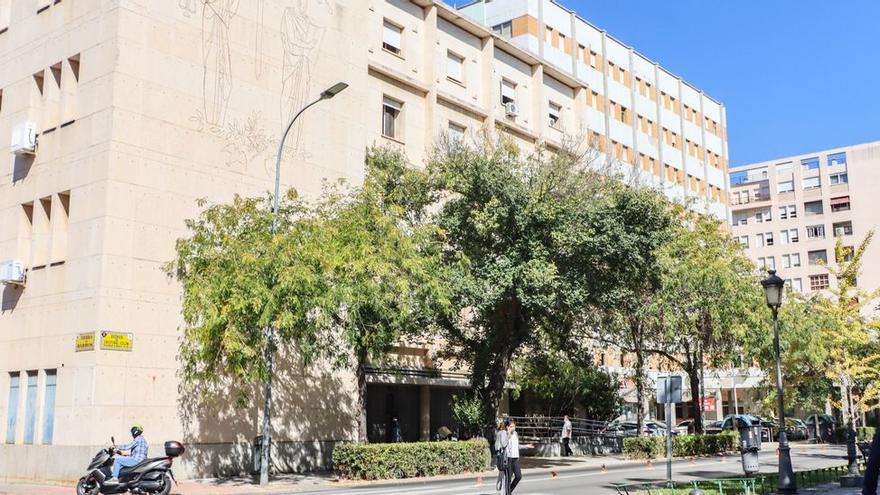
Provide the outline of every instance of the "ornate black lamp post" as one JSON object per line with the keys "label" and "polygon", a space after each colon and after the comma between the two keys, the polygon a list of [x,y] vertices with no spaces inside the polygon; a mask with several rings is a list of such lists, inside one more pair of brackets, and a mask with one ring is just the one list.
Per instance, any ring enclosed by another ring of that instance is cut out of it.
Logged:
{"label": "ornate black lamp post", "polygon": [[784,280],[776,274],[775,270],[770,269],[767,278],[761,281],[765,294],[767,305],[772,310],[774,329],[774,347],[776,363],[776,374],[780,430],[779,434],[778,493],[783,494],[797,494],[796,482],[791,462],[790,449],[785,431],[785,418],[779,336],[778,323],[778,310],[782,303],[784,288]]}

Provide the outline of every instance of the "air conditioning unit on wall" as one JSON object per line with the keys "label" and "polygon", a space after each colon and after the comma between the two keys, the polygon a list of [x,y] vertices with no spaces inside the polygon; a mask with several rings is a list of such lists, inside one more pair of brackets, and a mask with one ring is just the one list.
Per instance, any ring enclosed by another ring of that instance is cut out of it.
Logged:
{"label": "air conditioning unit on wall", "polygon": [[12,260],[0,263],[0,284],[17,285],[25,285],[26,273],[23,262]]}
{"label": "air conditioning unit on wall", "polygon": [[26,122],[18,124],[14,127],[12,132],[11,149],[12,154],[20,156],[25,155],[33,155],[36,151],[37,142],[36,125],[31,122]]}
{"label": "air conditioning unit on wall", "polygon": [[515,102],[509,102],[504,105],[506,114],[509,117],[517,117],[519,113],[518,107]]}

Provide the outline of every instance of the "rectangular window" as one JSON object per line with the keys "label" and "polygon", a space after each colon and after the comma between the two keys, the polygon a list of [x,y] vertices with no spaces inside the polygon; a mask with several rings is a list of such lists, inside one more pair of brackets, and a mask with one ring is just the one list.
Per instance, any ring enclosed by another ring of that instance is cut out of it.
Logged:
{"label": "rectangular window", "polygon": [[502,79],[501,84],[501,102],[503,106],[509,103],[515,103],[516,97],[516,84],[511,81],[507,79]]}
{"label": "rectangular window", "polygon": [[7,407],[6,443],[11,444],[15,443],[17,424],[17,417],[19,405],[20,385],[20,373],[16,372],[9,372],[10,384]]}
{"label": "rectangular window", "polygon": [[848,183],[848,174],[845,172],[841,173],[837,173],[829,175],[829,181],[831,185],[842,184]]}
{"label": "rectangular window", "polygon": [[388,97],[384,97],[383,102],[382,125],[382,130],[383,136],[398,140],[400,137],[399,121],[401,117],[403,103]]}
{"label": "rectangular window", "polygon": [[37,384],[38,374],[36,370],[31,371],[27,371],[27,385],[25,409],[24,444],[33,444],[35,432],[37,415]]}
{"label": "rectangular window", "polygon": [[798,243],[799,241],[799,234],[798,229],[790,229],[789,232],[789,236],[792,244],[794,243]]}
{"label": "rectangular window", "polygon": [[402,42],[403,28],[387,20],[384,20],[383,27],[383,43],[382,48],[397,55],[402,55]]}
{"label": "rectangular window", "polygon": [[496,25],[492,27],[492,30],[499,35],[506,38],[512,38],[512,21],[508,21]]}
{"label": "rectangular window", "polygon": [[776,269],[775,260],[775,256],[768,256],[766,262],[766,268],[769,269]]}
{"label": "rectangular window", "polygon": [[448,50],[447,55],[447,77],[455,82],[462,83],[464,82],[464,78],[463,74],[464,58]]}
{"label": "rectangular window", "polygon": [[749,248],[749,239],[748,235],[744,235],[739,237],[738,238],[739,243],[745,248]]}
{"label": "rectangular window", "polygon": [[789,205],[788,208],[788,217],[792,219],[797,218],[797,214],[796,205]]}
{"label": "rectangular window", "polygon": [[764,240],[764,233],[760,233],[756,235],[756,246],[758,247],[762,247],[765,245]]}
{"label": "rectangular window", "polygon": [[809,158],[801,160],[802,169],[805,171],[810,170],[817,170],[819,167],[819,157],[812,157],[814,158]]}
{"label": "rectangular window", "polygon": [[787,207],[785,206],[780,206],[778,210],[779,214],[779,218],[780,220],[784,220],[788,218],[787,213]]}
{"label": "rectangular window", "polygon": [[807,177],[802,180],[802,186],[804,190],[815,189],[821,187],[820,176],[816,176],[814,177]]}
{"label": "rectangular window", "polygon": [[791,162],[787,162],[785,163],[777,164],[775,168],[776,168],[776,173],[778,174],[791,173],[792,171],[792,164]]}
{"label": "rectangular window", "polygon": [[791,259],[792,267],[799,267],[801,266],[801,262],[799,253],[795,253],[791,254]]}
{"label": "rectangular window", "polygon": [[791,266],[791,259],[790,255],[786,254],[782,254],[782,267],[785,268],[790,268]]}
{"label": "rectangular window", "polygon": [[49,445],[53,443],[55,403],[57,375],[57,370],[53,369],[45,370],[45,383],[43,407],[42,444]]}
{"label": "rectangular window", "polygon": [[825,237],[824,225],[814,225],[806,227],[808,239],[824,239]]}
{"label": "rectangular window", "polygon": [[834,237],[840,237],[845,236],[852,235],[853,232],[852,227],[852,221],[846,221],[844,222],[839,222],[833,224]]}
{"label": "rectangular window", "polygon": [[548,114],[548,119],[549,126],[553,128],[557,128],[561,127],[560,117],[562,109],[561,105],[554,102],[550,101],[548,107],[549,107]]}
{"label": "rectangular window", "polygon": [[766,246],[770,246],[774,245],[774,239],[773,234],[772,232],[768,232],[764,234],[765,242]]}
{"label": "rectangular window", "polygon": [[785,245],[790,243],[789,231],[787,230],[784,230],[780,231],[780,241],[782,245]]}
{"label": "rectangular window", "polygon": [[815,275],[809,275],[810,287],[811,291],[815,291],[827,289],[829,288],[829,278],[828,274],[819,274]]}
{"label": "rectangular window", "polygon": [[837,263],[848,262],[852,261],[854,252],[854,248],[851,246],[843,246],[840,253],[835,253]]}
{"label": "rectangular window", "polygon": [[847,211],[850,210],[850,200],[848,196],[841,197],[831,198],[830,203],[832,213],[833,212]]}
{"label": "rectangular window", "polygon": [[804,202],[804,211],[806,216],[821,215],[824,213],[823,204],[821,200],[816,200],[818,201]]}
{"label": "rectangular window", "polygon": [[788,180],[790,181],[784,181],[778,182],[777,187],[777,192],[780,193],[792,192],[794,189],[793,185],[793,181]]}
{"label": "rectangular window", "polygon": [[820,250],[810,251],[808,253],[808,265],[819,265],[821,261],[823,263],[827,263],[827,253],[825,249]]}
{"label": "rectangular window", "polygon": [[744,213],[735,213],[733,217],[733,221],[734,225],[747,225],[748,223],[748,215]]}
{"label": "rectangular window", "polygon": [[794,278],[796,279],[792,279],[792,283],[791,286],[792,290],[796,292],[801,293],[803,292],[803,288],[802,279],[800,278]]}
{"label": "rectangular window", "polygon": [[758,257],[757,260],[757,264],[761,269],[765,269],[766,267],[766,258],[762,257]]}
{"label": "rectangular window", "polygon": [[829,154],[827,157],[827,162],[828,166],[831,166],[845,164],[847,163],[846,156],[846,152],[838,152],[840,153]]}
{"label": "rectangular window", "polygon": [[450,141],[459,143],[463,141],[466,131],[466,127],[456,123],[450,121],[448,125],[448,134]]}

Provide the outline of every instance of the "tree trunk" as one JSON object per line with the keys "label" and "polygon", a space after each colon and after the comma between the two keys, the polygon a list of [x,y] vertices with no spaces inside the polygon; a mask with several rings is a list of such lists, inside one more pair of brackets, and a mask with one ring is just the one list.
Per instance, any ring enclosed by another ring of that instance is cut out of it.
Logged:
{"label": "tree trunk", "polygon": [[357,399],[358,421],[358,443],[367,443],[367,407],[366,402],[367,396],[366,369],[367,356],[365,351],[359,351],[357,358],[357,370],[356,368],[358,394]]}
{"label": "tree trunk", "polygon": [[701,392],[700,393],[701,382],[698,369],[694,366],[688,366],[685,370],[688,376],[692,398],[691,402],[694,413],[694,433],[701,434],[704,432],[704,426],[701,411],[702,407]]}
{"label": "tree trunk", "polygon": [[643,436],[644,418],[645,414],[644,405],[645,394],[644,371],[645,366],[643,344],[641,336],[641,326],[639,322],[635,322],[631,324],[631,330],[633,341],[633,347],[636,357],[635,378],[635,382],[637,398],[637,431],[638,436]]}
{"label": "tree trunk", "polygon": [[483,397],[484,421],[489,425],[493,424],[498,416],[501,399],[503,395],[506,381],[506,377],[513,354],[516,347],[511,345],[506,345],[497,354],[490,367],[488,377],[488,382],[484,388]]}

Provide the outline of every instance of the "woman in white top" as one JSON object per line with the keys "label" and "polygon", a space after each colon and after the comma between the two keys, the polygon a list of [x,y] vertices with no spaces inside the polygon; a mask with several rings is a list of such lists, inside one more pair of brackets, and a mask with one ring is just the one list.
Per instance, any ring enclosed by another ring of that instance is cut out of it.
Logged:
{"label": "woman in white top", "polygon": [[[514,420],[510,419],[507,422],[508,443],[507,443],[506,454],[509,468],[508,472],[514,476],[510,484],[509,493],[512,493],[522,478],[520,464],[519,439],[516,430],[516,425]],[[529,445],[523,445],[523,447],[529,447]]]}

